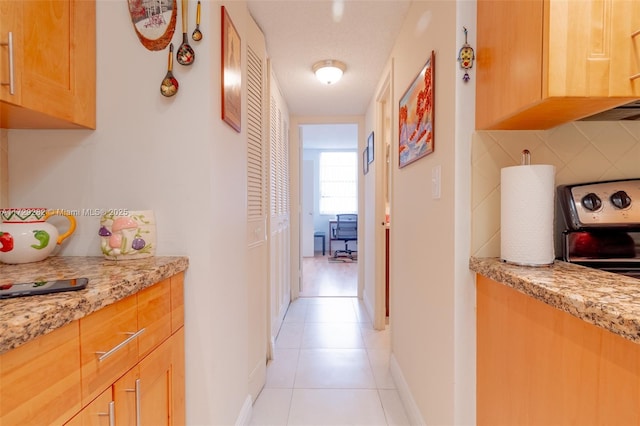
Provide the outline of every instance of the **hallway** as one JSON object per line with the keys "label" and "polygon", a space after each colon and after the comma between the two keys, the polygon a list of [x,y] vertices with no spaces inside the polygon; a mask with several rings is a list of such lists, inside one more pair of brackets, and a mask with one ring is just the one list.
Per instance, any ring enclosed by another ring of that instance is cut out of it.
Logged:
{"label": "hallway", "polygon": [[329,262],[331,255],[321,255],[321,252],[317,252],[314,257],[303,257],[303,274],[302,287],[300,291],[300,297],[314,297],[319,296],[342,297],[357,297],[357,283],[358,264],[355,262]]}
{"label": "hallway", "polygon": [[254,404],[251,425],[409,425],[408,420],[389,370],[390,346],[390,330],[377,331],[372,328],[363,303],[352,297],[317,297],[313,298],[299,298],[290,305],[276,342],[275,359],[268,364],[266,385]]}

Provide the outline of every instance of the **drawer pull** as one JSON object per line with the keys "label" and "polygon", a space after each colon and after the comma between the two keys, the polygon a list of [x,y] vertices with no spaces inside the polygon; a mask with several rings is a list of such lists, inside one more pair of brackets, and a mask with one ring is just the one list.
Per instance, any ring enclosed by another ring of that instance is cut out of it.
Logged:
{"label": "drawer pull", "polygon": [[141,400],[140,402],[141,394],[141,390],[140,386],[141,382],[141,379],[137,378],[135,382],[135,389],[125,389],[126,392],[135,392],[136,406],[136,426],[141,426]]}
{"label": "drawer pull", "polygon": [[[638,29],[631,34],[631,38],[633,39],[639,35],[640,35],[640,29]],[[640,73],[638,73],[629,77],[630,80],[634,80],[640,78]]]}
{"label": "drawer pull", "polygon": [[14,95],[15,91],[14,78],[14,66],[13,43],[13,39],[12,32],[8,32],[8,43],[0,43],[0,46],[8,46],[9,68],[9,83],[3,82],[0,84],[4,86],[9,86],[10,95]]}
{"label": "drawer pull", "polygon": [[109,418],[109,426],[115,426],[115,403],[116,402],[112,401],[109,404],[109,409],[108,413],[97,413],[98,416],[108,416]]}
{"label": "drawer pull", "polygon": [[108,351],[106,352],[96,352],[97,355],[99,355],[98,361],[102,361],[112,355],[126,345],[136,338],[146,330],[143,328],[133,334],[132,332],[124,333],[130,335],[129,337]]}

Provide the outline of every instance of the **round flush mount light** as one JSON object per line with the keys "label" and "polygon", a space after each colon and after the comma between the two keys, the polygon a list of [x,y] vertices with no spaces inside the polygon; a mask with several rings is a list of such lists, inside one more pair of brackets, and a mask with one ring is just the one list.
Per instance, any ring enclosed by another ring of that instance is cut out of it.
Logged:
{"label": "round flush mount light", "polygon": [[324,60],[315,63],[312,68],[317,78],[322,82],[328,85],[332,84],[336,82],[341,78],[343,74],[346,69],[346,66],[343,62],[335,60]]}

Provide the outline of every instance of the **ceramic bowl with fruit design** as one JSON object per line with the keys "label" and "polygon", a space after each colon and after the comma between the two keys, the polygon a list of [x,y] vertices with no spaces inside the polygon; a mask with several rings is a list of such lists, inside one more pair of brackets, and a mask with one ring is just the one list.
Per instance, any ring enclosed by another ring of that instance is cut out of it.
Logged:
{"label": "ceramic bowl with fruit design", "polygon": [[156,228],[154,212],[150,210],[140,211],[128,211],[124,209],[120,211],[107,211],[101,218],[99,231],[101,250],[106,258],[112,260],[128,260],[139,259],[154,256],[156,247]]}

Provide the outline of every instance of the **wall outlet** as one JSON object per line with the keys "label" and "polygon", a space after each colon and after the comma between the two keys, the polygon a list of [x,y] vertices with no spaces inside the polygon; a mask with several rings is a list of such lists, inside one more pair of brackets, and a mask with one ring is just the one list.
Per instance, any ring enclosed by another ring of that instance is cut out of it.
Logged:
{"label": "wall outlet", "polygon": [[432,168],[432,199],[441,199],[441,166],[437,165]]}

